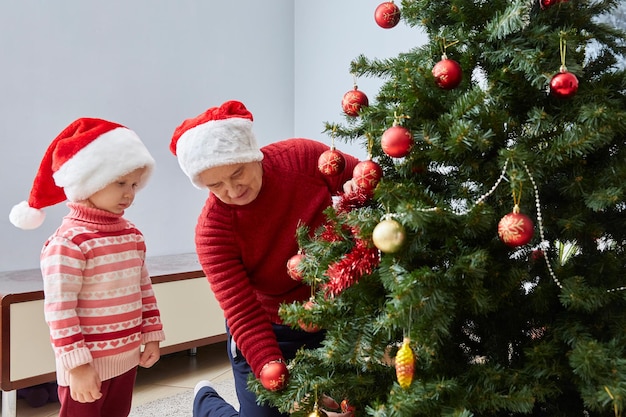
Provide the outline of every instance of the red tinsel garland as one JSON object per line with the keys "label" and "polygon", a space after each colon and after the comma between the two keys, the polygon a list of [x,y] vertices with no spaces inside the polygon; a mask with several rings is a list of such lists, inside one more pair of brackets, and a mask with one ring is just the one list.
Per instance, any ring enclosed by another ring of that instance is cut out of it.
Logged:
{"label": "red tinsel garland", "polygon": [[331,243],[340,241],[344,238],[337,232],[336,228],[336,224],[334,221],[330,221],[323,226],[323,230],[320,235],[320,238],[323,240]]}
{"label": "red tinsel garland", "polygon": [[335,208],[338,213],[346,213],[350,211],[355,208],[363,207],[367,201],[371,198],[371,194],[357,188],[356,190],[348,194],[342,194],[339,200],[335,203]]}
{"label": "red tinsel garland", "polygon": [[[378,265],[380,261],[379,251],[370,241],[358,238],[358,230],[352,229],[353,236],[355,237],[355,244],[351,251],[347,253],[338,261],[331,264],[325,274],[330,279],[322,286],[328,296],[337,296],[346,289],[358,282],[361,277],[371,273]],[[343,194],[335,206],[338,213],[346,213],[355,208],[362,207],[371,198],[368,194],[358,191],[348,194]],[[337,235],[334,231],[335,224],[328,224],[321,238],[332,242],[337,240]]]}
{"label": "red tinsel garland", "polygon": [[323,285],[327,295],[332,296],[336,296],[359,281],[359,279],[365,275],[370,274],[379,263],[380,259],[378,249],[367,241],[361,239],[357,239],[354,248],[338,261],[330,265],[325,274],[329,277],[329,281]]}

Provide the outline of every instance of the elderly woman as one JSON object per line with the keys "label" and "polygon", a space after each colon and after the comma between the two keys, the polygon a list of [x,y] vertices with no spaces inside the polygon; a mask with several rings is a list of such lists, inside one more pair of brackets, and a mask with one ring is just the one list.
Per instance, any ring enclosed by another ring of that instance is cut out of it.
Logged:
{"label": "elderly woman", "polygon": [[[322,332],[306,332],[282,324],[278,312],[280,304],[307,300],[312,292],[309,286],[288,277],[286,263],[299,250],[295,232],[299,225],[307,225],[312,232],[325,221],[324,211],[332,202],[332,196],[340,192],[345,183],[350,181],[357,159],[345,154],[346,165],[342,173],[332,176],[322,174],[318,168],[318,158],[330,147],[310,139],[288,139],[259,148],[252,130],[253,116],[239,101],[228,101],[182,123],[175,131],[170,146],[183,171],[197,188],[208,189],[209,194],[198,220],[195,237],[198,258],[225,315],[228,338],[228,353],[232,366],[239,403],[239,413],[221,398],[207,380],[198,383],[194,400],[194,416],[228,416],[259,417],[282,416],[275,407],[257,405],[255,395],[246,388],[250,372],[269,389],[279,389],[289,376],[283,360],[294,358],[297,349],[318,347],[324,336]],[[278,378],[264,378],[263,371],[269,367],[278,368]]]}

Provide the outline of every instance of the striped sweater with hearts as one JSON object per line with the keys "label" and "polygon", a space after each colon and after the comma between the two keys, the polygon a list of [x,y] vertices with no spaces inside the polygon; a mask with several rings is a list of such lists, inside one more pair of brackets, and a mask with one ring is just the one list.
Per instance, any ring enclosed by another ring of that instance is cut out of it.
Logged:
{"label": "striped sweater with hearts", "polygon": [[44,285],[44,314],[50,330],[50,337],[56,360],[57,382],[63,386],[69,386],[69,370],[91,362],[103,381],[122,374],[138,365],[141,345],[148,342],[165,340],[157,304],[148,270],[145,263],[146,247],[142,233],[119,214],[84,206],[78,203],[69,202],[70,213],[65,216],[61,225],[45,243],[41,253],[41,269]]}

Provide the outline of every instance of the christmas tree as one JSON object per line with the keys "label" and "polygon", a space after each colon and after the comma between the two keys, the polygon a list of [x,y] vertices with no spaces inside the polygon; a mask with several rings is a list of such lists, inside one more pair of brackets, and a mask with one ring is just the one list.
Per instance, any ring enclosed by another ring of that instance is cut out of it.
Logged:
{"label": "christmas tree", "polygon": [[371,156],[354,175],[359,190],[341,197],[327,213],[329,222],[319,230],[298,230],[302,256],[293,263],[294,277],[313,286],[311,301],[284,305],[280,311],[285,323],[310,330],[325,329],[328,335],[321,349],[303,350],[289,363],[290,381],[283,391],[270,392],[250,381],[262,401],[267,401],[296,416],[321,415],[320,396],[329,395],[360,416],[623,416],[626,398],[626,112],[623,31],[603,18],[615,14],[620,2],[606,0],[407,0],[383,3],[374,20],[387,31],[400,22],[428,34],[428,42],[388,60],[357,56],[349,66],[354,77],[378,77],[384,82],[376,95],[356,89],[344,100],[345,122],[326,125],[334,141],[361,142]]}

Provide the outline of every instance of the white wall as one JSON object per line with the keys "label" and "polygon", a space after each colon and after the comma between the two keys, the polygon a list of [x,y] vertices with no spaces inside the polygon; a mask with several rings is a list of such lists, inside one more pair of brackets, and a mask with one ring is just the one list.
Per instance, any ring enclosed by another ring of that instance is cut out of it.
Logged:
{"label": "white wall", "polygon": [[[379,0],[275,0],[260,2],[256,0],[132,0],[109,0],[105,2],[24,0],[0,3],[0,235],[0,271],[38,267],[40,246],[58,225],[67,209],[63,203],[46,209],[47,219],[40,228],[29,232],[14,228],[7,219],[11,206],[27,198],[37,167],[50,141],[70,122],[81,116],[106,118],[123,124],[139,133],[158,163],[154,177],[125,215],[145,233],[150,256],[193,252],[193,230],[206,193],[191,186],[167,148],[173,130],[183,120],[231,98],[243,101],[255,116],[255,130],[261,145],[293,136],[311,137],[330,143],[330,138],[321,134],[324,121],[341,121],[341,96],[352,87],[352,77],[348,72],[349,61],[360,53],[381,57],[392,56],[421,42],[422,35],[401,25],[388,31],[374,24],[373,14]],[[359,80],[359,86],[373,100],[378,80]],[[359,155],[359,147],[348,149],[338,144],[339,148]]]}
{"label": "white wall", "polygon": [[[331,141],[330,135],[321,133],[324,128],[324,122],[341,122],[346,120],[341,108],[341,101],[344,94],[353,88],[354,79],[349,70],[350,61],[362,54],[370,58],[390,58],[424,43],[426,39],[425,35],[418,29],[407,27],[402,21],[393,29],[382,29],[375,23],[374,12],[377,6],[385,0],[317,0],[303,1],[297,0],[295,4],[296,11],[295,26],[296,49],[295,54],[295,106],[296,110],[295,127],[295,135],[316,137],[330,145]],[[357,85],[368,97],[370,103],[374,102],[382,80],[367,78],[357,78]],[[366,149],[358,144],[346,144],[337,141],[336,145],[338,149],[362,158],[367,155]]]}

